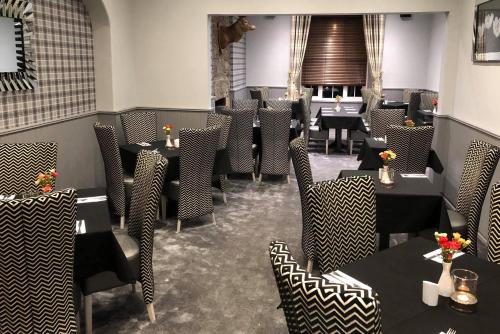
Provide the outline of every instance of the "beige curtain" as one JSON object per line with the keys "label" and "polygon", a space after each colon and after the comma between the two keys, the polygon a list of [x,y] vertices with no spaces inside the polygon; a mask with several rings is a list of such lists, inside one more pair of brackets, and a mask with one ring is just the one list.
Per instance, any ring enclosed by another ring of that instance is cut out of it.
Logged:
{"label": "beige curtain", "polygon": [[300,97],[300,80],[302,68],[302,65],[306,49],[311,17],[310,15],[300,15],[298,16],[292,16],[290,55],[290,62],[287,89],[287,99],[296,100]]}
{"label": "beige curtain", "polygon": [[384,44],[385,26],[385,15],[381,14],[375,14],[373,15],[364,15],[363,17],[365,41],[367,53],[368,61],[369,62],[372,81],[372,86],[374,90],[379,96],[382,95],[382,65]]}

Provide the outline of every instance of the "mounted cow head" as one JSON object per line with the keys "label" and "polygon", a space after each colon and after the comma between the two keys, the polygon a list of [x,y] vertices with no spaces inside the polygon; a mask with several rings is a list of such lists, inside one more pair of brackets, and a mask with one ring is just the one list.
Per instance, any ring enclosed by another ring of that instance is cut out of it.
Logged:
{"label": "mounted cow head", "polygon": [[218,33],[219,49],[221,50],[225,49],[228,45],[232,43],[237,42],[243,37],[244,33],[248,31],[252,31],[256,29],[256,26],[250,23],[246,16],[240,16],[236,22],[229,26],[218,26]]}

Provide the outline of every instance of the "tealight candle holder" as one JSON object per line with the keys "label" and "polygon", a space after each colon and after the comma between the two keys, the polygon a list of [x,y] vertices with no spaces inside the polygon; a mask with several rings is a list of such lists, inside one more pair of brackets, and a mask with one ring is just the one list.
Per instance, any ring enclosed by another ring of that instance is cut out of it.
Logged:
{"label": "tealight candle holder", "polygon": [[450,306],[454,309],[461,312],[470,313],[476,312],[478,300],[477,297],[477,287],[478,275],[470,270],[460,269],[454,269],[451,274],[454,284],[454,291],[450,297]]}

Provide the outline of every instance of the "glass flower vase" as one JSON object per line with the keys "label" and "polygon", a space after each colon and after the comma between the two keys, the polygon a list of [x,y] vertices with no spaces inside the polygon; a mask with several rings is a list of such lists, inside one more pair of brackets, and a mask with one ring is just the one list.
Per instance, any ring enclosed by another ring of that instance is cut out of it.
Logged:
{"label": "glass flower vase", "polygon": [[380,182],[383,184],[387,185],[391,185],[394,184],[394,170],[390,168],[389,167],[388,165],[384,165],[380,172],[379,173]]}

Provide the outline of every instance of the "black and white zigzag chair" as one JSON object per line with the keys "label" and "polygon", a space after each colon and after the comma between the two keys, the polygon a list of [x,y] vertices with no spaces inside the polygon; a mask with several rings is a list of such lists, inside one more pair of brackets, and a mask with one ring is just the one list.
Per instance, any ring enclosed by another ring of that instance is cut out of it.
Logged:
{"label": "black and white zigzag chair", "polygon": [[255,173],[254,171],[255,165],[253,157],[253,123],[254,115],[253,111],[248,110],[230,109],[221,110],[221,114],[231,116],[232,120],[228,139],[227,148],[229,156],[230,166],[231,173],[251,173],[254,181],[255,181]]}
{"label": "black and white zigzag chair", "polygon": [[203,129],[182,129],[179,131],[180,151],[180,176],[179,180],[171,181],[168,187],[168,198],[178,201],[177,234],[181,228],[181,224],[183,220],[191,219],[201,217],[208,214],[212,214],[213,223],[216,224],[212,196],[212,177],[215,157],[219,141],[221,128],[214,126]]}
{"label": "black and white zigzag chair", "polygon": [[77,333],[77,329],[73,282],[76,206],[76,195],[74,189],[68,189],[44,195],[17,200],[0,200],[0,277],[0,333]]}
{"label": "black and white zigzag chair", "polygon": [[290,169],[289,143],[289,139],[291,115],[291,109],[259,109],[259,117],[261,130],[262,144],[262,160],[259,181],[261,183],[263,174],[270,175],[286,175],[288,183],[290,183],[289,175]]}
{"label": "black and white zigzag chair", "polygon": [[500,183],[497,183],[492,186],[490,202],[489,224],[488,243],[488,252],[487,257],[489,261],[495,263],[500,264]]}
{"label": "black and white zigzag chair", "polygon": [[434,130],[434,126],[425,126],[413,127],[390,125],[387,129],[387,148],[397,154],[397,158],[389,164],[398,172],[403,173],[425,173],[427,167],[427,163],[432,143]]}
{"label": "black and white zigzag chair", "polygon": [[420,105],[420,109],[423,110],[433,110],[434,106],[432,104],[432,100],[434,99],[438,99],[440,95],[436,92],[429,91],[425,91],[420,94],[420,100],[421,98]]}
{"label": "black and white zigzag chair", "polygon": [[233,109],[244,110],[250,110],[254,112],[254,114],[257,114],[259,107],[259,100],[255,99],[235,99],[233,102]]}
{"label": "black and white zigzag chair", "polygon": [[483,203],[489,186],[497,165],[500,155],[500,148],[480,140],[473,140],[470,145],[465,160],[458,192],[456,211],[448,209],[448,213],[453,231],[461,233],[471,240],[471,245],[465,249],[470,254],[477,255],[477,235]]}
{"label": "black and white zigzag chair", "polygon": [[230,170],[229,156],[226,149],[228,140],[232,117],[217,113],[208,113],[206,127],[213,127],[211,126],[221,127],[220,136],[217,149],[219,151],[224,151],[224,154],[216,157],[214,164],[214,174],[212,182],[212,185],[221,190],[223,197],[224,203],[227,203],[226,192],[226,184],[225,179]]}
{"label": "black and white zigzag chair", "polygon": [[306,198],[305,194],[307,187],[313,184],[313,180],[311,170],[305,139],[303,138],[295,138],[290,144],[290,152],[300,193],[302,213],[302,247],[307,263],[307,271],[311,273],[315,254],[314,237],[310,220],[308,213]]}
{"label": "black and white zigzag chair", "polygon": [[371,111],[370,115],[371,119],[370,123],[371,131],[371,137],[385,137],[387,128],[390,125],[403,125],[405,117],[405,113],[404,109],[376,109]]}
{"label": "black and white zigzag chair", "polygon": [[334,181],[325,181],[316,183],[306,189],[306,198],[309,217],[312,224],[316,254],[315,259],[318,263],[321,272],[326,273],[336,270],[343,266],[373,254],[376,249],[376,209],[375,188],[373,178],[366,176],[344,178]]}
{"label": "black and white zigzag chair", "polygon": [[[127,232],[121,231],[115,234],[117,240],[120,245],[137,280],[141,283],[144,302],[151,322],[156,320],[153,304],[154,292],[154,280],[152,259],[153,253],[154,225],[168,161],[155,151],[140,150],[134,174],[134,187],[133,187]],[[114,272],[103,272],[86,279],[82,284],[82,290],[84,297],[85,311],[86,333],[92,334],[92,294],[97,292],[104,291],[127,284],[118,279]]]}
{"label": "black and white zigzag chair", "polygon": [[123,229],[125,224],[126,202],[126,188],[132,188],[133,181],[133,177],[129,176],[125,176],[123,169],[116,132],[114,127],[110,125],[105,125],[98,122],[94,124],[94,128],[101,152],[104,164],[106,177],[107,191],[114,213],[120,217],[120,228]]}
{"label": "black and white zigzag chair", "polygon": [[122,125],[126,143],[131,144],[143,142],[152,142],[158,140],[157,133],[157,117],[155,112],[129,112],[120,115]]}
{"label": "black and white zigzag chair", "polygon": [[267,109],[269,109],[281,111],[290,111],[291,114],[292,108],[292,101],[290,100],[284,100],[270,99],[272,100],[267,100]]}
{"label": "black and white zigzag chair", "polygon": [[312,333],[381,333],[381,306],[377,293],[371,289],[354,287],[350,285],[331,282],[322,277],[318,277],[303,270],[295,261],[290,252],[286,243],[279,241],[272,241],[269,248],[271,263],[281,299],[281,306],[284,312],[289,332],[293,334]]}
{"label": "black and white zigzag chair", "polygon": [[53,142],[36,142],[34,143],[10,143],[0,144],[0,175],[3,175],[0,179],[0,194],[9,195],[16,194],[37,192],[40,188],[35,185],[36,176],[41,172],[45,172],[56,168],[57,158],[57,143]]}

